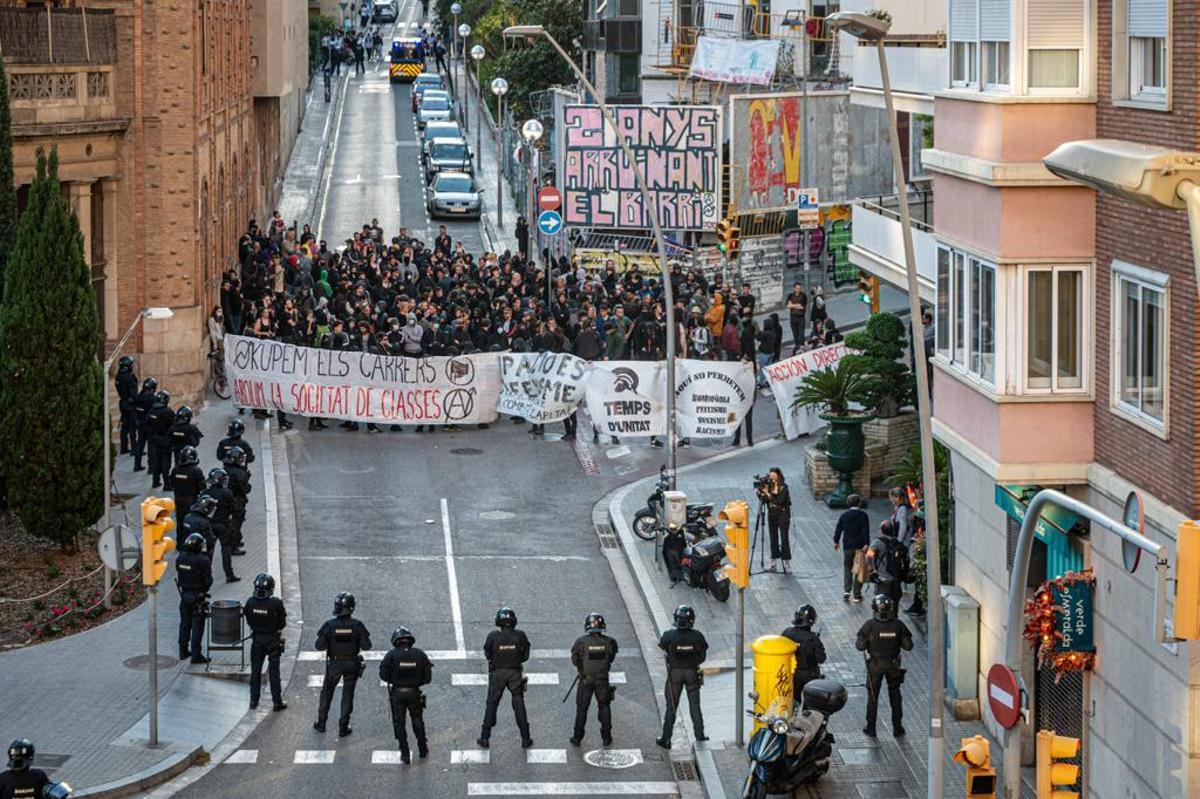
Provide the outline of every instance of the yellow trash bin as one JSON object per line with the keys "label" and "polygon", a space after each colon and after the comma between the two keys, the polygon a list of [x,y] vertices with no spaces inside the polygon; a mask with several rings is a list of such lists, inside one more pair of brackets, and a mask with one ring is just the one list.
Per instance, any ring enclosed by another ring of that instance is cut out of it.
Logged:
{"label": "yellow trash bin", "polygon": [[[751,645],[754,662],[754,689],[758,696],[756,709],[770,715],[790,718],[793,705],[793,678],[797,643],[781,635],[765,635],[754,640]],[[755,732],[762,725],[756,721],[754,726]]]}

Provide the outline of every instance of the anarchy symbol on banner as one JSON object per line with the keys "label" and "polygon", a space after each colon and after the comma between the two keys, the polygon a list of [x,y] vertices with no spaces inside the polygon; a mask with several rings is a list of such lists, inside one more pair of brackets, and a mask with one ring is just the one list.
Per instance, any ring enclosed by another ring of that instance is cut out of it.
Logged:
{"label": "anarchy symbol on banner", "polygon": [[475,374],[475,366],[473,361],[468,358],[453,358],[448,360],[445,367],[447,379],[457,385],[468,385],[474,380]]}
{"label": "anarchy symbol on banner", "polygon": [[443,401],[443,412],[447,421],[452,422],[464,420],[473,414],[475,399],[475,389],[460,389],[451,390],[447,392]]}

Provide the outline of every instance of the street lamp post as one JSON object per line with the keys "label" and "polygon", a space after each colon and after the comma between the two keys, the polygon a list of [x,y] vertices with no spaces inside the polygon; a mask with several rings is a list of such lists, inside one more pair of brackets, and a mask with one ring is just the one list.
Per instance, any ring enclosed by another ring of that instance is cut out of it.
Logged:
{"label": "street lamp post", "polygon": [[[469,89],[466,85],[468,81],[468,67],[463,58],[463,91],[461,91],[463,107],[462,119],[464,131],[469,131]],[[465,51],[466,43],[471,33],[471,27],[466,23],[462,23],[457,30],[458,35],[462,42],[462,46]]]}
{"label": "street lamp post", "polygon": [[496,97],[496,105],[497,111],[495,123],[495,132],[497,143],[497,183],[496,202],[497,228],[503,228],[503,176],[501,171],[503,162],[503,141],[502,130],[503,120],[502,101],[509,88],[508,83],[503,77],[496,77],[491,83],[491,90]]}
{"label": "street lamp post", "polygon": [[476,82],[479,93],[477,100],[476,125],[476,157],[479,157],[481,146],[482,121],[481,118],[483,101],[482,92],[482,86],[480,82],[480,72],[481,62],[486,54],[485,48],[480,44],[476,44],[470,51],[471,56],[476,65]]}
{"label": "street lamp post", "polygon": [[[526,142],[529,153],[529,169],[528,173],[526,210],[528,222],[534,224],[534,229],[531,233],[534,237],[535,244],[532,249],[537,253],[541,253],[540,238],[540,228],[536,226],[535,207],[536,199],[535,182],[539,176],[537,165],[538,152],[535,143],[540,139],[544,132],[544,126],[536,119],[531,119],[526,121],[522,127],[522,135]],[[550,272],[548,264],[544,264],[546,270],[547,296],[550,297]],[[526,253],[526,257],[531,257],[532,253]]]}
{"label": "street lamp post", "polygon": [[[103,364],[104,377],[103,386],[103,461],[104,483],[103,499],[104,505],[102,530],[111,526],[112,477],[111,470],[110,374],[112,365],[116,361],[125,345],[143,319],[165,320],[173,316],[172,309],[164,307],[150,307],[140,311],[116,345],[108,358]],[[111,592],[113,581],[113,571],[106,566],[104,572],[104,603],[106,608],[111,608]]]}
{"label": "street lamp post", "polygon": [[[462,5],[458,2],[454,2],[450,8],[453,19],[453,26],[451,32],[451,36],[452,40],[451,44],[450,61],[451,66],[454,67],[452,80],[456,79],[457,75],[455,64],[457,57],[458,48],[457,43],[458,16],[462,11]],[[456,92],[458,87],[454,87]]]}
{"label": "street lamp post", "polygon": [[939,799],[943,796],[943,705],[945,674],[944,630],[935,459],[931,425],[931,409],[927,352],[924,347],[924,325],[921,315],[918,275],[913,241],[912,226],[898,132],[897,122],[884,44],[891,22],[860,12],[836,12],[826,18],[826,24],[835,30],[842,29],[856,38],[875,43],[878,55],[886,112],[888,117],[894,172],[899,202],[916,370],[922,475],[926,529],[928,616],[930,656],[930,716],[928,734],[928,798]]}
{"label": "street lamp post", "polygon": [[674,491],[676,474],[676,403],[675,399],[676,333],[674,299],[668,266],[664,239],[657,208],[651,198],[644,173],[624,136],[619,129],[611,111],[595,88],[571,57],[542,25],[518,25],[505,28],[505,38],[545,39],[567,63],[579,81],[594,100],[622,150],[634,174],[643,204],[647,211],[657,246],[666,307],[666,378],[668,389],[666,393],[667,441],[667,472],[668,488]]}

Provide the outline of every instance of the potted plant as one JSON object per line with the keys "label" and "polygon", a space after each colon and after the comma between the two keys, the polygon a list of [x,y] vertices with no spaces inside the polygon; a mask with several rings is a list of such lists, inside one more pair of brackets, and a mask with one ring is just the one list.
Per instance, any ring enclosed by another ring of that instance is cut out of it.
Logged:
{"label": "potted plant", "polygon": [[793,398],[793,406],[816,407],[823,411],[819,417],[830,424],[830,430],[825,439],[827,463],[839,474],[839,485],[823,498],[828,507],[835,508],[846,508],[846,499],[854,492],[852,481],[854,472],[862,468],[865,458],[865,442],[862,425],[874,417],[870,414],[854,410],[852,406],[863,401],[867,379],[860,364],[843,357],[834,367],[812,372],[804,377]]}
{"label": "potted plant", "polygon": [[903,360],[907,344],[907,335],[904,323],[893,313],[877,313],[868,320],[864,330],[846,335],[845,345],[856,353],[847,355],[842,359],[856,365],[863,376],[862,401],[865,406],[872,408],[877,418],[886,419],[897,416],[901,408],[912,405],[915,393],[915,376]]}

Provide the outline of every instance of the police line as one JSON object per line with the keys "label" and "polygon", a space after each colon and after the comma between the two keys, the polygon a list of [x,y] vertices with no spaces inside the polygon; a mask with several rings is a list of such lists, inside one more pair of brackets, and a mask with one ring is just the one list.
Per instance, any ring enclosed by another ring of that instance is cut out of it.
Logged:
{"label": "police line", "polygon": [[[501,413],[525,418],[538,424],[563,420],[585,402],[596,427],[603,433],[621,436],[661,436],[665,434],[666,369],[664,361],[587,361],[565,353],[482,353],[449,357],[414,358],[302,347],[281,342],[229,335],[224,338],[226,372],[234,390],[234,402],[240,407],[282,411],[307,416],[383,424],[475,424],[493,422]],[[750,363],[679,359],[677,363],[675,392],[679,435],[700,438],[732,435],[754,401],[755,374]]]}

